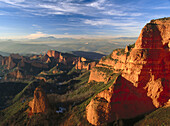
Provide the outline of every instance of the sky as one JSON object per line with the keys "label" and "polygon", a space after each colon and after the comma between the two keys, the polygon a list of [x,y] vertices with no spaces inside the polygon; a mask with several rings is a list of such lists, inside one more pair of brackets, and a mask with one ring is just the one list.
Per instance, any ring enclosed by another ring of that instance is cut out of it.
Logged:
{"label": "sky", "polygon": [[154,19],[166,17],[170,17],[170,0],[0,0],[0,39],[8,39],[27,38],[32,39],[40,37],[52,36],[60,38],[66,37],[79,38],[114,37],[137,37],[145,24],[151,20]]}

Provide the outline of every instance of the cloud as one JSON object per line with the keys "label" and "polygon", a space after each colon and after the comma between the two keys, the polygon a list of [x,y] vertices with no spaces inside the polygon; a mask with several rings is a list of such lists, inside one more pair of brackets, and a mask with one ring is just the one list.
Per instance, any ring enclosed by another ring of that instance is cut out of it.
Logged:
{"label": "cloud", "polygon": [[4,11],[0,11],[0,15],[9,15],[9,13]]}
{"label": "cloud", "polygon": [[[69,4],[59,3],[61,4],[55,5],[40,4],[38,5],[39,7],[45,9],[43,8],[50,10],[51,12],[51,14],[57,14],[55,15],[60,14],[64,14],[64,12],[73,13],[77,13],[79,10],[80,9],[76,7]],[[48,14],[50,14],[49,11]]]}
{"label": "cloud", "polygon": [[103,12],[103,14],[117,16],[140,16],[144,14],[142,13],[134,13],[136,12],[133,13],[125,12],[118,10],[110,10],[112,11],[107,11]]}
{"label": "cloud", "polygon": [[168,6],[158,6],[160,7],[156,7],[152,8],[157,10],[160,9],[170,9],[170,7]]}
{"label": "cloud", "polygon": [[[133,1],[127,1],[121,2],[123,1],[109,0],[0,0],[0,7],[4,11],[0,11],[0,15],[7,15],[19,17],[24,16],[29,16],[34,18],[34,16],[51,16],[49,19],[40,21],[41,22],[36,22],[32,21],[32,25],[31,30],[40,31],[45,31],[51,33],[53,32],[62,34],[67,33],[81,34],[86,33],[92,34],[101,29],[115,29],[122,30],[122,32],[127,32],[132,30],[135,31],[135,28],[140,28],[145,24],[141,21],[149,21],[154,14],[154,11],[158,11],[156,9],[169,9],[168,4],[164,5],[160,4],[157,8],[154,4],[150,3],[146,3],[146,0]],[[30,38],[42,37],[48,35],[41,32],[39,32],[26,36]],[[160,13],[155,13],[160,17],[163,11]],[[164,10],[164,14],[166,15],[168,14]],[[106,34],[110,34],[112,32],[106,32]],[[5,7],[9,8],[11,9],[6,9]],[[62,15],[68,15],[66,16],[60,16]],[[106,28],[102,26],[108,26]],[[56,28],[59,30],[53,30]],[[58,17],[55,15],[60,15]],[[42,17],[43,19],[47,17]]]}
{"label": "cloud", "polygon": [[103,6],[106,1],[107,0],[98,0],[96,1],[86,5],[87,6],[88,6],[99,9],[105,9],[105,7]]}
{"label": "cloud", "polygon": [[[99,32],[98,35],[91,35],[83,34],[79,35],[69,34],[66,33],[61,35],[62,34],[47,34],[40,32],[35,32],[37,33],[33,33],[29,35],[21,36],[14,36],[0,37],[0,39],[11,39],[16,40],[14,39],[19,40],[32,39],[36,39],[40,37],[47,37],[52,36],[56,38],[69,38],[80,39],[84,38],[85,39],[104,39],[111,38],[120,37],[120,35],[116,36],[115,36],[104,34],[104,32]],[[133,36],[132,34],[129,36]]]}
{"label": "cloud", "polygon": [[122,26],[120,27],[125,26],[133,26],[138,24],[138,23],[133,21],[133,22],[128,21],[130,22],[124,22],[116,21],[108,19],[104,19],[92,20],[87,19],[83,22],[86,24],[89,24],[95,26],[101,26],[105,25],[114,26]]}
{"label": "cloud", "polygon": [[0,0],[0,3],[2,3],[9,7],[11,7],[19,9],[31,14],[36,15],[44,16],[51,15],[58,15],[73,14],[77,14],[93,16],[102,16],[107,15],[124,16],[128,16],[126,15],[133,16],[139,16],[142,14],[140,13],[132,12],[130,13],[126,12],[128,9],[129,8],[122,5],[118,5],[113,2],[114,1],[99,0],[95,0],[87,2],[86,2],[83,0],[41,0],[36,1],[34,0]]}
{"label": "cloud", "polygon": [[32,34],[31,34],[27,36],[24,36],[24,38],[31,39],[35,39],[41,37],[47,37],[49,35],[41,32],[37,32]]}

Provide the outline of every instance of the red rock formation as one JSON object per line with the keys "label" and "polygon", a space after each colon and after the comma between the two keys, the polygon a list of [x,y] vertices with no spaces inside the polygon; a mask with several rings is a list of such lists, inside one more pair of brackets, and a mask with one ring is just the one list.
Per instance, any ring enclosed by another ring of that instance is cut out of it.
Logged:
{"label": "red rock formation", "polygon": [[92,62],[88,64],[88,66],[87,70],[90,70],[96,66],[96,62]]}
{"label": "red rock formation", "polygon": [[125,53],[129,52],[129,48],[130,47],[126,46],[125,51]]}
{"label": "red rock formation", "polygon": [[67,62],[66,57],[62,56],[61,52],[60,54],[59,57],[59,63],[62,63],[66,65],[68,61]]}
{"label": "red rock formation", "polygon": [[2,60],[2,65],[5,65],[8,70],[13,68],[16,67],[18,62],[22,59],[24,58],[18,54],[12,54],[8,57],[4,57]]}
{"label": "red rock formation", "polygon": [[96,66],[96,62],[88,62],[86,63],[87,60],[85,58],[81,57],[80,56],[76,64],[75,68],[81,70],[83,69],[90,70],[94,67]]}
{"label": "red rock formation", "polygon": [[47,97],[45,93],[41,87],[39,87],[35,89],[34,94],[34,99],[33,100],[29,102],[29,106],[30,106],[32,114],[33,113],[44,113],[48,111],[50,107]]}
{"label": "red rock formation", "polygon": [[52,62],[49,56],[46,61],[46,63],[51,63]]}
{"label": "red rock formation", "polygon": [[143,114],[147,112],[149,112],[155,108],[152,103],[152,100],[145,94],[141,94],[141,90],[133,86],[133,84],[121,76],[119,76],[116,81],[108,90],[104,90],[104,91],[96,95],[87,107],[87,118],[89,122],[95,125],[100,125],[103,123],[107,122],[111,122],[114,120],[132,118],[137,116],[138,115]]}
{"label": "red rock formation", "polygon": [[[157,108],[162,106],[167,103],[170,98],[170,37],[169,33],[170,29],[170,20],[153,20],[143,28],[139,37],[135,44],[135,48],[130,52],[126,49],[125,53],[127,54],[123,57],[119,57],[118,53],[110,55],[114,58],[117,57],[118,61],[121,61],[117,67],[116,64],[118,63],[109,64],[115,70],[119,68],[123,70],[122,75],[118,77],[113,85],[108,89],[110,90],[105,90],[98,94],[90,103],[87,107],[87,119],[91,124],[96,125],[102,125],[102,123],[112,122],[117,119],[123,119],[132,118],[145,113],[152,111]],[[99,73],[93,73],[93,69],[92,71],[93,77]],[[99,65],[101,62],[106,65],[108,64],[106,62],[100,61]]]}
{"label": "red rock formation", "polygon": [[9,73],[5,76],[5,80],[12,79],[22,79],[26,78],[23,72],[17,68],[15,70]]}
{"label": "red rock formation", "polygon": [[47,53],[48,56],[50,57],[54,57],[54,59],[58,59],[60,54],[61,53],[54,50],[49,50]]}
{"label": "red rock formation", "polygon": [[2,65],[6,65],[7,70],[8,69],[11,69],[15,67],[16,65],[16,64],[11,56],[7,57],[5,57],[2,61]]}
{"label": "red rock formation", "polygon": [[41,76],[36,76],[38,77],[34,77],[39,80],[44,80],[42,81],[47,82],[47,79],[45,77]]}
{"label": "red rock formation", "polygon": [[106,75],[108,74],[102,71],[98,71],[97,68],[95,68],[90,71],[91,73],[90,74],[88,83],[95,81],[98,82],[104,82],[106,84],[108,82],[108,78],[110,78]]}
{"label": "red rock formation", "polygon": [[65,53],[66,54],[62,53],[61,53],[57,51],[53,50],[49,50],[45,56],[47,58],[43,58],[43,62],[44,60],[47,61],[49,57],[55,58],[54,59],[54,61],[58,63],[62,63],[66,65],[68,64],[72,64],[76,62],[77,61],[77,57],[75,57]]}
{"label": "red rock formation", "polygon": [[[113,70],[114,70],[114,73],[118,73],[124,69],[125,68],[125,64],[127,56],[127,55],[124,51],[124,49],[119,49],[115,50],[108,56],[102,58],[96,66],[97,68],[101,68],[108,69],[108,71]],[[108,79],[109,81],[110,76],[107,76],[109,75],[105,72],[99,71],[95,68],[94,67],[91,71],[89,79],[88,83],[89,82],[95,81],[98,82],[102,82],[107,83]]]}

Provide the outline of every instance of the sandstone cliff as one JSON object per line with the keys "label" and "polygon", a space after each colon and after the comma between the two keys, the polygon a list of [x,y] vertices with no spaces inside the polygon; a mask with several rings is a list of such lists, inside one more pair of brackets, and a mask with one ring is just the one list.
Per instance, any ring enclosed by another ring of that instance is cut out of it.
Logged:
{"label": "sandstone cliff", "polygon": [[[49,50],[45,56],[46,56],[46,62],[49,62],[49,58],[54,58],[54,62],[55,61],[58,63],[62,63],[66,65],[69,64],[73,64],[74,61],[77,61],[78,58],[70,54],[64,53],[59,52],[54,50]],[[52,62],[51,60],[50,62]]]}
{"label": "sandstone cliff", "polygon": [[98,64],[96,64],[96,68],[95,66],[91,71],[89,79],[89,82],[95,81],[98,82],[102,82],[106,83],[110,80],[112,73],[118,73],[122,71],[124,69],[126,60],[128,54],[127,52],[126,54],[124,49],[118,49],[114,50],[110,55],[104,57],[100,60]]}
{"label": "sandstone cliff", "polygon": [[34,92],[34,96],[33,100],[29,102],[30,110],[31,113],[44,113],[48,111],[50,107],[48,99],[45,93],[41,87],[37,87]]}
{"label": "sandstone cliff", "polygon": [[96,62],[95,61],[93,62],[88,61],[88,60],[82,57],[79,57],[79,58],[75,66],[76,69],[82,70],[83,69],[90,70],[94,67],[96,66]]}
{"label": "sandstone cliff", "polygon": [[53,50],[49,50],[47,53],[48,56],[50,57],[54,57],[54,59],[58,59],[60,54],[60,52]]}
{"label": "sandstone cliff", "polygon": [[[78,60],[78,57],[75,56],[70,54],[64,53],[59,52],[54,50],[50,50],[44,55],[33,55],[29,57],[23,56],[18,55],[20,54],[11,54],[10,56],[6,57],[0,57],[0,65],[2,65],[3,70],[1,70],[6,72],[6,75],[3,77],[7,80],[24,79],[29,79],[33,77],[43,71],[48,71],[52,68],[56,66],[58,64],[60,64],[61,67],[67,69],[71,69],[75,64]],[[57,71],[55,71],[52,73],[57,73]]]}
{"label": "sandstone cliff", "polygon": [[[109,69],[114,68],[113,73],[121,72],[121,74],[114,83],[108,90],[104,90],[93,98],[87,107],[87,119],[91,124],[96,125],[101,125],[104,123],[111,122],[115,120],[133,118],[139,115],[150,112],[157,108],[161,107],[169,101],[170,97],[170,33],[169,35],[170,27],[170,20],[153,20],[145,26],[142,30],[140,35],[135,44],[135,48],[128,47],[120,54],[115,51],[107,58],[105,60],[101,59],[99,63],[96,66]],[[99,73],[92,70],[89,81],[105,81],[96,77]]]}

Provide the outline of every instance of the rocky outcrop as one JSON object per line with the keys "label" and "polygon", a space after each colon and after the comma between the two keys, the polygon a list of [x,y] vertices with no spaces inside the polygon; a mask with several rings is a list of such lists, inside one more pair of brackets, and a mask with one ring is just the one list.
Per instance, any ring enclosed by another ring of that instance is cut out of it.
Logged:
{"label": "rocky outcrop", "polygon": [[4,57],[1,62],[2,65],[5,65],[8,70],[13,68],[17,66],[17,63],[22,59],[24,58],[18,54],[12,54],[8,57]]}
{"label": "rocky outcrop", "polygon": [[8,57],[3,58],[2,63],[2,65],[5,65],[8,70],[13,68],[17,65],[14,60],[13,57],[10,56]]}
{"label": "rocky outcrop", "polygon": [[5,76],[5,80],[9,80],[13,79],[11,80],[18,79],[28,79],[32,77],[37,74],[43,70],[48,70],[49,68],[48,64],[45,63],[38,60],[32,59],[32,60],[28,57],[24,57],[17,54],[12,54],[8,57],[3,57],[2,60],[2,65],[5,71],[6,69],[7,73]]}
{"label": "rocky outcrop", "polygon": [[[157,108],[164,106],[170,98],[170,37],[170,33],[169,35],[170,27],[170,20],[153,20],[149,23],[143,28],[139,37],[135,44],[135,47],[131,50],[130,47],[126,47],[124,54],[119,58],[119,53],[113,53],[109,56],[113,59],[118,59],[116,63],[114,61],[108,64],[102,60],[98,64],[101,68],[101,64],[105,64],[105,66],[116,69],[113,73],[118,71],[120,68],[122,74],[120,75],[109,89],[103,91],[94,97],[86,108],[87,112],[87,119],[91,124],[96,125],[101,125],[104,123],[111,122],[115,120],[133,118],[139,115],[150,112]],[[99,73],[93,73],[92,71],[93,77]]]}
{"label": "rocky outcrop", "polygon": [[[70,54],[64,53],[59,52],[54,50],[50,50],[46,53],[48,54],[45,54],[45,57],[47,57],[42,59],[46,59],[46,63],[47,62],[51,61],[50,62],[62,63],[66,65],[68,64],[72,64],[76,61],[77,61],[78,58]],[[49,58],[51,58],[55,59],[52,61],[52,59],[49,60]]]}
{"label": "rocky outcrop", "polygon": [[[25,56],[21,56],[18,54],[11,54],[10,56],[6,57],[0,57],[0,65],[1,63],[3,67],[3,71],[4,71],[7,73],[4,78],[7,80],[24,79],[29,79],[33,77],[43,71],[47,71],[54,67],[58,64],[64,69],[71,69],[75,64],[78,60],[78,57],[75,56],[71,54],[63,53],[58,52],[54,50],[50,50],[44,55],[33,55],[29,57]],[[52,72],[55,74],[57,71]],[[91,65],[90,67],[92,67]]]}
{"label": "rocky outcrop", "polygon": [[90,70],[96,66],[96,62],[90,62],[88,65],[88,69],[86,70]]}
{"label": "rocky outcrop", "polygon": [[53,50],[49,50],[47,53],[48,56],[50,57],[54,57],[54,59],[58,59],[60,55],[60,52]]}
{"label": "rocky outcrop", "polygon": [[96,62],[93,62],[89,61],[86,59],[82,57],[79,57],[79,58],[75,66],[76,69],[82,70],[83,69],[90,70],[94,67],[96,66]]}
{"label": "rocky outcrop", "polygon": [[49,102],[47,97],[45,93],[41,87],[37,87],[39,88],[36,88],[34,92],[34,96],[33,100],[29,102],[30,110],[32,113],[43,113],[47,112],[50,108]]}
{"label": "rocky outcrop", "polygon": [[99,71],[95,68],[90,71],[91,73],[90,74],[88,83],[95,81],[98,82],[102,82],[107,83],[108,81],[108,79],[106,78],[108,78],[106,73],[102,71]]}
{"label": "rocky outcrop", "polygon": [[131,118],[133,118],[141,114],[143,114],[150,111],[155,109],[155,107],[153,106],[151,98],[147,97],[147,95],[145,94],[141,94],[141,90],[133,86],[133,84],[121,76],[119,76],[116,80],[114,84],[107,90],[105,90],[95,96],[87,107],[87,118],[89,122],[95,125],[101,125],[102,123],[111,122],[115,120]]}
{"label": "rocky outcrop", "polygon": [[119,73],[121,71],[125,68],[125,64],[127,56],[127,54],[124,49],[118,49],[114,50],[110,55],[104,57],[100,60],[98,64],[96,64],[96,68],[95,66],[91,71],[89,79],[88,83],[89,82],[95,81],[98,82],[102,82],[107,83],[109,79],[110,77],[111,79],[111,72],[112,74],[114,70],[114,73]]}
{"label": "rocky outcrop", "polygon": [[22,71],[17,68],[16,69],[9,73],[5,76],[5,80],[8,80],[9,78],[16,79],[22,79],[26,78],[26,77],[23,72],[24,71]]}

